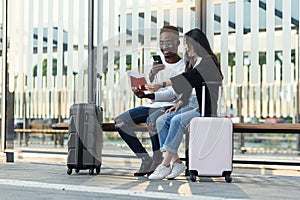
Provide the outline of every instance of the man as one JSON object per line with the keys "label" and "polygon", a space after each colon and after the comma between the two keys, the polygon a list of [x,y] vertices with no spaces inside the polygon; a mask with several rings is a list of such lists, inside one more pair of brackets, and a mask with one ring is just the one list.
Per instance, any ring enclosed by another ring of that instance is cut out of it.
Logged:
{"label": "man", "polygon": [[[115,120],[115,126],[121,137],[128,145],[132,151],[136,154],[137,157],[143,159],[139,171],[133,174],[135,176],[139,176],[150,175],[161,162],[162,160],[162,153],[160,150],[159,142],[157,132],[155,126],[155,122],[158,117],[163,114],[165,110],[174,105],[177,98],[176,94],[171,87],[165,87],[154,93],[147,93],[137,88],[133,88],[133,91],[138,98],[147,98],[151,100],[150,105],[141,106],[131,109],[117,116]],[[155,61],[149,73],[149,80],[152,82],[162,82],[185,71],[185,66],[184,62],[177,53],[180,42],[179,39],[179,33],[177,28],[173,26],[164,26],[160,31],[160,49],[164,57],[163,65]],[[137,124],[147,122],[147,127],[149,131],[152,145],[153,155],[152,159],[137,137],[134,128]]]}

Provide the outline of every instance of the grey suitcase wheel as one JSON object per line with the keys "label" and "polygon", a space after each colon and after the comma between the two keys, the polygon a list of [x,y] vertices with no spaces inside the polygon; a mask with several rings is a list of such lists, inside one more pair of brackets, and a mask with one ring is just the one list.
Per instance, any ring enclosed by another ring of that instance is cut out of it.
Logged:
{"label": "grey suitcase wheel", "polygon": [[72,174],[72,169],[68,168],[67,170],[67,174],[70,175]]}
{"label": "grey suitcase wheel", "polygon": [[89,174],[92,175],[94,174],[94,169],[89,169]]}
{"label": "grey suitcase wheel", "polygon": [[96,174],[99,174],[101,170],[101,168],[100,170],[101,166],[97,167],[96,168]]}

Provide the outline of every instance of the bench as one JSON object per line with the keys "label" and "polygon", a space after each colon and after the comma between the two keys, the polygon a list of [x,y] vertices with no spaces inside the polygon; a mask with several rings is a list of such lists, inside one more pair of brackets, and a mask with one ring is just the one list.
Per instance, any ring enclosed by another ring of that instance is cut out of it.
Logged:
{"label": "bench", "polygon": [[[54,137],[54,143],[55,147],[57,144],[57,139],[62,147],[63,145],[63,136],[64,134],[68,134],[68,123],[56,123],[56,124],[51,125],[52,129],[47,128],[47,129],[34,128],[18,129],[14,129],[15,134],[16,133],[35,134],[52,134]],[[103,123],[102,127],[103,129],[103,131],[111,132],[116,131],[114,123]],[[147,123],[142,123],[134,130],[138,131],[143,132],[147,131],[146,124]],[[26,138],[25,140],[25,144],[28,145],[28,142]],[[58,140],[57,138],[57,136],[61,136],[60,137]]]}
{"label": "bench", "polygon": [[[285,133],[296,134],[300,135],[300,124],[268,124],[250,123],[252,124],[246,123],[233,123],[233,132],[236,133],[242,133],[240,134],[247,133]],[[68,134],[68,123],[57,123],[52,125],[52,129],[15,129],[15,132],[32,133],[36,133],[36,132],[40,133],[63,134]],[[283,165],[300,166],[300,163],[296,161],[295,162],[289,161],[282,161],[250,160],[233,160],[233,163],[244,164],[255,164],[278,165]],[[103,131],[112,132],[116,131],[115,124],[112,122],[106,122],[102,124]],[[146,123],[141,123],[136,127],[136,131],[147,132]],[[188,162],[188,149],[185,153],[185,158],[182,159]],[[297,149],[300,150],[300,140],[298,139]],[[185,141],[188,142],[188,137]]]}
{"label": "bench", "polygon": [[[14,129],[14,132],[17,133],[34,134],[52,134],[54,137],[54,145],[58,145],[57,144],[58,141],[62,147],[63,145],[63,136],[64,134],[68,134],[68,130],[66,129],[41,129],[33,128],[30,128],[26,129]],[[27,137],[25,137],[25,144],[28,145]],[[57,137],[58,136],[60,137]]]}
{"label": "bench", "polygon": [[24,140],[24,144],[28,147],[29,138],[29,134],[41,135],[43,143],[45,140],[45,135],[48,134],[52,134],[53,136],[55,146],[57,142],[62,143],[62,137],[65,132],[66,131],[56,130],[55,131],[51,128],[52,120],[50,119],[45,119],[39,118],[37,119],[26,119],[25,126],[26,124],[26,128],[24,128],[24,120],[22,119],[21,123],[19,118],[18,122],[17,120],[15,127],[14,132],[19,134],[18,135],[18,142],[20,146],[22,143],[22,139]]}
{"label": "bench", "polygon": [[[298,134],[300,139],[300,124],[263,124],[255,123],[251,124],[245,123],[234,123],[233,126],[233,132],[242,134],[245,133],[283,133]],[[264,161],[255,160],[249,161],[251,160],[233,160],[233,163],[246,164],[255,164],[278,165],[285,165],[300,166],[300,163],[295,161],[296,162],[290,161],[268,161],[264,160]],[[116,131],[115,124],[112,122],[106,122],[102,124],[102,130],[108,132],[112,131]],[[67,130],[68,128],[68,124],[66,123],[59,123],[57,124],[53,124],[52,127],[54,129]],[[147,123],[141,123],[136,127],[136,131],[146,132],[147,131],[146,124]],[[186,161],[188,160],[188,150],[185,153],[185,158],[182,159]],[[298,151],[300,148],[300,142],[298,138]],[[188,142],[188,139],[186,139],[186,142]]]}

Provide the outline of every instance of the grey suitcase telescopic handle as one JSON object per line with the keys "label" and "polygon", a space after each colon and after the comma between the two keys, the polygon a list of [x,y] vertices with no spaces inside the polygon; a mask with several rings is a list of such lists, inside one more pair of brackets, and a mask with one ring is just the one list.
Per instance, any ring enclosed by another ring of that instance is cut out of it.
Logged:
{"label": "grey suitcase telescopic handle", "polygon": [[99,73],[97,73],[97,78],[96,78],[98,83],[96,89],[96,105],[100,107],[101,105],[101,98],[102,100],[101,96],[102,82],[102,75]]}

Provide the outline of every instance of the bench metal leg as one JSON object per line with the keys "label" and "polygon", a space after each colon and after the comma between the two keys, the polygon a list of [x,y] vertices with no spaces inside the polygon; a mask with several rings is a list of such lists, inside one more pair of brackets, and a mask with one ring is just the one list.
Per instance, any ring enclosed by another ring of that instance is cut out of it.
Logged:
{"label": "bench metal leg", "polygon": [[297,144],[296,145],[298,153],[298,156],[300,156],[300,134],[298,134],[297,139]]}
{"label": "bench metal leg", "polygon": [[23,136],[24,138],[25,146],[28,146],[28,143],[29,133],[24,133]]}
{"label": "bench metal leg", "polygon": [[20,140],[22,140],[21,135],[23,134],[19,133],[18,134],[18,143],[20,147],[22,145],[22,141]]}
{"label": "bench metal leg", "polygon": [[185,171],[185,176],[189,176],[190,175],[189,172],[189,131],[186,131],[185,136],[185,160],[187,169]]}
{"label": "bench metal leg", "polygon": [[64,144],[64,138],[63,134],[59,134],[59,142],[62,147]]}

